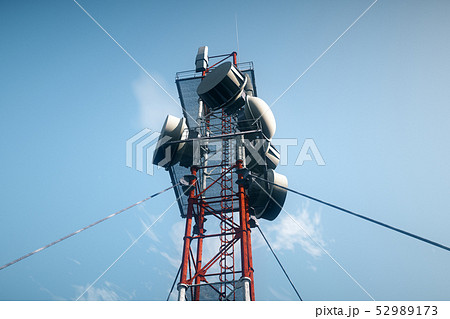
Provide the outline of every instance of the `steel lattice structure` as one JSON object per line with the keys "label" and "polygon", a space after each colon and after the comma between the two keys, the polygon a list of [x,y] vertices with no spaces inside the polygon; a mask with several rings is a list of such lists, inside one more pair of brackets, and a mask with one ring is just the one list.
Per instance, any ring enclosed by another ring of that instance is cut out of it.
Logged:
{"label": "steel lattice structure", "polygon": [[[185,208],[185,227],[180,281],[178,287],[180,300],[254,300],[253,269],[252,262],[250,218],[248,207],[248,201],[243,184],[238,182],[244,179],[241,171],[244,162],[236,157],[235,138],[221,138],[216,141],[202,144],[202,155],[200,162],[190,167],[190,174],[186,175],[191,186],[178,190],[177,194],[184,191],[187,196],[187,202],[179,202],[183,214]],[[197,129],[201,136],[209,137],[231,135],[236,132],[237,120],[235,116],[227,114],[223,109],[212,111],[198,99]],[[192,117],[186,104],[186,93],[180,88],[186,80],[177,77],[177,84],[185,117]],[[233,64],[237,67],[235,51],[229,55],[213,57],[221,60],[202,73],[202,78],[219,63],[229,58],[233,60]],[[171,167],[169,171],[173,182],[183,169],[179,167]],[[246,72],[250,73],[254,84],[253,69],[247,69]],[[198,77],[190,77],[190,81],[196,80],[199,84]],[[188,120],[191,129],[194,124]]]}

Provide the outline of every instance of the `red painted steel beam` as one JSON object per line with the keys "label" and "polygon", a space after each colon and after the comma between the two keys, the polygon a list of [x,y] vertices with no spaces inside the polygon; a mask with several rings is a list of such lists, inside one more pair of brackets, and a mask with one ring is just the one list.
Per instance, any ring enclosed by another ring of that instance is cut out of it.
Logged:
{"label": "red painted steel beam", "polygon": [[[187,279],[187,274],[189,262],[189,257],[191,238],[192,221],[193,213],[193,208],[195,193],[195,189],[193,186],[192,188],[189,194],[188,207],[186,219],[186,223],[185,230],[183,251],[182,258],[182,266],[180,280],[180,284],[188,284]],[[195,177],[197,172],[195,167],[191,167],[191,172]],[[190,185],[195,186],[196,179],[190,180]]]}

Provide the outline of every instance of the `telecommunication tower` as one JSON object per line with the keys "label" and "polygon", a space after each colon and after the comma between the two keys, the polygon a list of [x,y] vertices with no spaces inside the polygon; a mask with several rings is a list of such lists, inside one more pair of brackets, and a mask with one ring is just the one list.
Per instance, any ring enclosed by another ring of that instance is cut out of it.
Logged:
{"label": "telecommunication tower", "polygon": [[269,183],[252,180],[251,176],[256,175],[281,186],[287,187],[287,177],[274,172],[279,160],[279,153],[271,143],[276,127],[274,116],[267,104],[257,96],[253,64],[249,62],[238,64],[236,51],[226,55],[208,56],[208,47],[199,47],[195,62],[196,70],[177,73],[176,82],[184,117],[180,118],[168,115],[162,129],[153,159],[154,164],[166,168],[173,184],[181,215],[185,222],[180,280],[178,286],[178,300],[255,300],[251,237],[251,230],[259,218],[272,220],[277,217],[286,198],[286,190]]}

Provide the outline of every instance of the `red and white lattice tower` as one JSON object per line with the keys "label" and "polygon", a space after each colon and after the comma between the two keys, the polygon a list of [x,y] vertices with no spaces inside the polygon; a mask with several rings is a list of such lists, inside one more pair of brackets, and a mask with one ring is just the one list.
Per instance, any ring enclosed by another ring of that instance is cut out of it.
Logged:
{"label": "red and white lattice tower", "polygon": [[[266,184],[250,183],[249,172],[287,186],[283,176],[273,172],[279,161],[279,154],[270,142],[275,130],[275,121],[272,113],[266,103],[257,97],[252,63],[237,64],[236,53],[208,57],[208,47],[201,47],[196,57],[196,71],[178,72],[176,82],[184,117],[180,119],[170,115],[166,119],[153,158],[153,163],[166,168],[171,177],[181,214],[185,221],[180,280],[178,284],[178,300],[255,300],[251,239],[251,227],[257,217],[272,220],[276,217],[285,198],[285,191]],[[217,62],[209,66],[210,59]]]}
{"label": "red and white lattice tower", "polygon": [[[243,184],[235,184],[236,180],[243,179],[242,174],[236,174],[237,169],[242,168],[242,159],[236,159],[236,146],[232,138],[222,138],[215,145],[222,148],[217,155],[221,156],[220,164],[208,165],[208,161],[203,159],[204,166],[192,166],[190,182],[194,186],[189,194],[184,241],[180,282],[178,286],[179,292],[179,300],[186,300],[188,294],[192,300],[214,299],[219,300],[254,300],[253,270],[252,263],[250,220],[247,199]],[[235,119],[222,108],[214,112],[208,108],[204,101],[200,100],[200,107],[203,112],[199,118],[203,120],[203,131],[210,137],[236,134],[236,126]],[[210,239],[214,245],[219,244],[216,253],[211,256],[207,260],[203,260],[203,252],[205,245]],[[215,184],[219,185],[218,193],[208,192],[208,186],[212,188]],[[215,222],[210,229],[216,231],[212,233],[204,234],[204,228]],[[233,60],[233,66],[236,67],[236,52],[229,55]],[[203,71],[204,77],[216,65]],[[199,181],[200,175],[204,180],[209,177],[211,182]],[[220,174],[213,174],[214,178],[210,178],[213,170],[220,172]],[[205,215],[209,215],[208,222],[205,222]],[[192,250],[194,246],[196,250],[195,258]],[[196,226],[194,234],[193,220]],[[217,296],[217,298],[211,298],[211,294]]]}

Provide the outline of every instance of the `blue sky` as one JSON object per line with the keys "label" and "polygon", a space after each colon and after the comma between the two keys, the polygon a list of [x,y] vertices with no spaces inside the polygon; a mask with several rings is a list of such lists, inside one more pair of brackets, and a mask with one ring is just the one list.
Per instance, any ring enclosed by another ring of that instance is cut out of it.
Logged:
{"label": "blue sky", "polygon": [[[0,225],[0,264],[4,264],[170,185],[168,174],[160,169],[152,177],[125,165],[125,141],[144,128],[159,130],[167,113],[180,116],[180,109],[73,1],[61,1],[17,1],[0,3],[0,88],[0,179],[2,183]],[[450,136],[449,125],[450,29],[448,1],[379,0],[272,108],[278,124],[276,138],[298,138],[300,146],[291,148],[295,155],[306,138],[313,138],[327,164],[321,167],[310,161],[295,167],[295,156],[276,170],[288,177],[290,187],[445,244],[449,245]],[[197,47],[208,44],[211,55],[237,51],[235,15],[239,25],[239,61],[254,61],[258,96],[271,103],[374,1],[230,1],[227,5],[214,1],[78,1],[173,96],[177,96],[174,80],[176,72],[193,69]],[[450,296],[449,253],[290,194],[284,206],[376,300],[446,300]],[[0,300],[74,300],[91,283],[175,200],[173,192],[167,193],[0,272]],[[94,300],[165,300],[181,257],[182,221],[176,205],[118,262],[84,296]],[[368,296],[283,214],[275,222],[260,222],[304,300],[369,300]],[[296,300],[296,296],[256,231],[253,236],[256,296],[258,300]]]}

